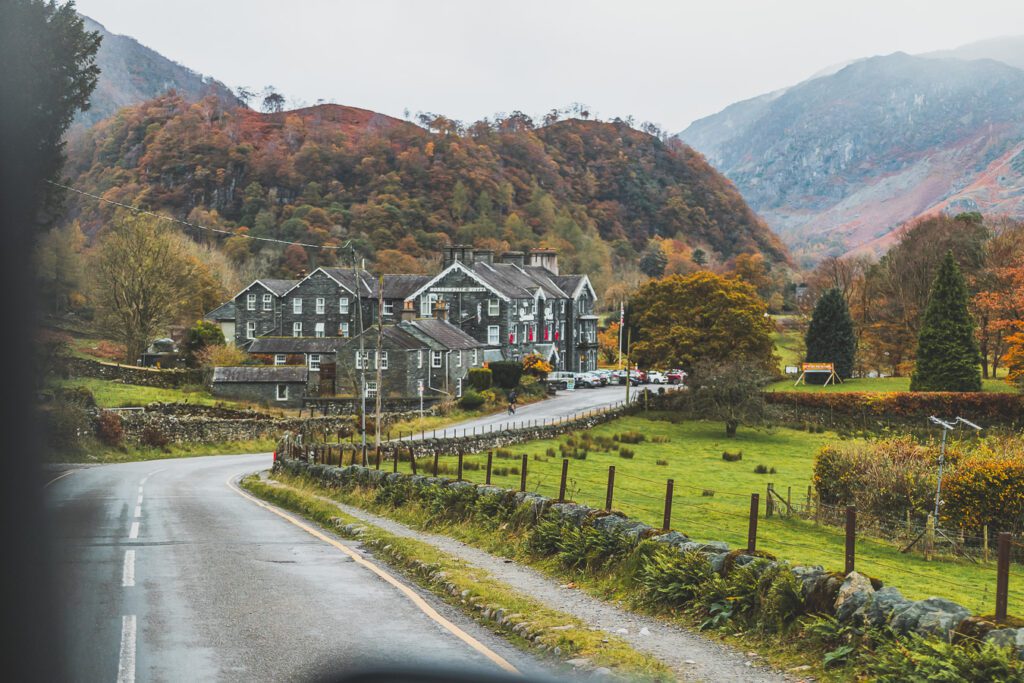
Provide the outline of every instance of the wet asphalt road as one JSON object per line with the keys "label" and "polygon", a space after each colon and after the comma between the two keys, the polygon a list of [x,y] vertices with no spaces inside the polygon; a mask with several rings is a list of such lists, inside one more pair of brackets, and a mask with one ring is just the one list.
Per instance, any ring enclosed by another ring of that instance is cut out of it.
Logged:
{"label": "wet asphalt road", "polygon": [[[55,525],[54,547],[60,600],[64,610],[64,649],[74,681],[308,680],[328,670],[337,672],[382,665],[468,667],[497,672],[498,666],[433,620],[401,592],[336,549],[232,491],[227,482],[271,465],[270,455],[200,457],[80,468],[49,485],[46,494]],[[542,665],[430,595],[415,589],[438,612],[524,673],[544,674]],[[360,544],[342,540],[343,545],[357,549]]]}

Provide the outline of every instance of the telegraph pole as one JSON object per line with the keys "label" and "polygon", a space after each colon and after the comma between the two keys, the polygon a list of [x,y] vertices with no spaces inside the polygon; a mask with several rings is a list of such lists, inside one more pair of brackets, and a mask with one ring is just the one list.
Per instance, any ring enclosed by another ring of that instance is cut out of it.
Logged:
{"label": "telegraph pole", "polygon": [[378,275],[378,300],[377,317],[378,323],[377,327],[376,368],[375,416],[375,452],[379,461],[379,453],[381,434],[381,405],[382,383],[382,365],[381,361],[383,344],[382,345],[383,331],[383,275]]}
{"label": "telegraph pole", "polygon": [[353,268],[355,295],[355,302],[358,312],[359,331],[360,377],[360,392],[361,396],[360,425],[362,451],[364,458],[366,453],[366,365],[367,359],[365,348],[364,327],[362,305],[361,281],[355,249],[353,247],[352,251],[353,259]]}

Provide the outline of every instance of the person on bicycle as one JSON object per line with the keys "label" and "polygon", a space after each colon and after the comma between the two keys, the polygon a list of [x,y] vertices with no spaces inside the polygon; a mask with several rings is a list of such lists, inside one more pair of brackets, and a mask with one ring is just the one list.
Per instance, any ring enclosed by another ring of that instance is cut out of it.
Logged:
{"label": "person on bicycle", "polygon": [[514,389],[509,392],[508,397],[508,414],[513,415],[516,413],[517,392]]}

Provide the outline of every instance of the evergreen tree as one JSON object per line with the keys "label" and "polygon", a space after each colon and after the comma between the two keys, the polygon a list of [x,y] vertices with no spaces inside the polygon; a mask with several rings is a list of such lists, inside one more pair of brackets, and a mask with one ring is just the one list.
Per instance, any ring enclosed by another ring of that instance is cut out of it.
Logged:
{"label": "evergreen tree", "polygon": [[[833,288],[826,291],[817,303],[805,338],[807,362],[829,362],[834,364],[835,371],[841,378],[846,379],[852,376],[856,347],[856,340],[853,324],[846,301],[838,289]],[[814,373],[807,379],[813,383],[822,383],[828,378],[820,373]]]}
{"label": "evergreen tree", "polygon": [[911,379],[910,391],[981,391],[980,357],[975,334],[975,323],[968,310],[968,291],[963,277],[952,252],[948,251],[934,280],[918,340],[916,367]]}

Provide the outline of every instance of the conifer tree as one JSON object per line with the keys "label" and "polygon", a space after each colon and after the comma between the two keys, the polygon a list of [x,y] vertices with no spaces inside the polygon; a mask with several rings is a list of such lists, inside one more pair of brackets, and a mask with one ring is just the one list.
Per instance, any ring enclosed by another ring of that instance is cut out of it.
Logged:
{"label": "conifer tree", "polygon": [[[807,362],[824,362],[833,363],[835,371],[841,378],[846,379],[852,376],[856,347],[856,340],[853,324],[846,301],[838,289],[833,288],[826,291],[817,303],[805,338]],[[812,382],[824,382],[826,377],[818,372],[807,377]]]}
{"label": "conifer tree", "polygon": [[980,357],[975,334],[975,323],[968,310],[968,292],[964,279],[951,251],[948,251],[934,280],[919,335],[915,370],[911,379],[910,391],[981,391]]}

